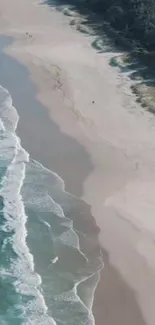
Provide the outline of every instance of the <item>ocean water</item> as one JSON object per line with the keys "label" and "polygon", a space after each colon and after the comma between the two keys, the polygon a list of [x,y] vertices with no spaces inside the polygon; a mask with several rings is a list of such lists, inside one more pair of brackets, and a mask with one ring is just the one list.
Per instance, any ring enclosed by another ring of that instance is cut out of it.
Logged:
{"label": "ocean water", "polygon": [[19,117],[16,110],[13,106],[11,96],[5,88],[0,87],[0,241],[1,245],[0,256],[0,325],[62,325],[91,325],[95,323],[92,313],[92,307],[94,292],[98,283],[100,271],[103,266],[102,256],[98,240],[98,230],[86,204],[65,191],[65,185],[63,181],[58,175],[47,169],[37,161],[32,160],[28,153],[22,148],[20,140],[16,133]]}

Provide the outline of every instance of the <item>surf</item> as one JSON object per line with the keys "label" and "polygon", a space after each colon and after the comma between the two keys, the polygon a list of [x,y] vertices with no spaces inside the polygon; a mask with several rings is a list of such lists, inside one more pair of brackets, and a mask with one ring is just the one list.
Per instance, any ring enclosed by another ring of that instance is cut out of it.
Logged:
{"label": "surf", "polygon": [[[7,302],[7,291],[12,299],[0,308],[0,323],[6,325],[12,324],[21,325],[41,324],[50,325],[63,324],[64,320],[68,324],[77,324],[94,325],[94,318],[92,312],[93,297],[99,278],[99,273],[103,265],[102,257],[98,248],[96,257],[92,256],[81,248],[80,237],[85,238],[86,246],[88,241],[87,235],[82,228],[78,228],[69,212],[71,205],[74,213],[78,213],[77,206],[81,204],[76,198],[65,191],[65,184],[60,176],[46,168],[38,162],[32,159],[22,146],[20,139],[16,134],[19,117],[17,112],[13,105],[11,96],[6,89],[0,86],[0,205],[0,212],[1,216],[0,229],[2,241],[2,257],[0,267],[1,281],[3,282],[5,298]],[[91,282],[91,289],[89,293],[89,300],[85,292],[79,290],[81,283],[84,287],[89,278]]]}

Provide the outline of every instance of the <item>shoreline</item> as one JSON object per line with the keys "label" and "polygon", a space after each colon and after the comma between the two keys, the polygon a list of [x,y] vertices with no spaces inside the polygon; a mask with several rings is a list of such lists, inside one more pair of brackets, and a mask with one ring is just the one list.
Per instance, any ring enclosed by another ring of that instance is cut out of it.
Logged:
{"label": "shoreline", "polygon": [[[116,291],[120,296],[120,301],[125,298],[125,312],[122,316],[122,305],[117,305],[117,294],[111,302],[114,288],[108,288],[110,309],[106,320],[108,325],[118,324],[122,325],[127,324],[141,325],[145,324],[139,312],[133,312],[134,308],[141,309],[148,325],[153,325],[153,319],[151,315],[155,296],[153,265],[154,246],[149,237],[153,221],[142,219],[145,232],[141,232],[141,225],[140,220],[136,219],[136,214],[140,213],[132,196],[133,186],[137,189],[134,193],[137,200],[137,191],[139,194],[139,186],[148,185],[149,195],[152,188],[151,177],[154,173],[153,169],[154,157],[151,152],[154,143],[151,139],[152,133],[148,136],[145,124],[148,116],[140,117],[140,112],[134,112],[137,120],[132,119],[128,113],[123,110],[123,104],[128,105],[130,98],[124,98],[121,102],[123,85],[117,78],[118,72],[107,66],[110,57],[98,58],[98,66],[94,65],[95,54],[91,54],[92,50],[88,45],[89,40],[71,30],[69,36],[72,42],[76,38],[75,45],[81,61],[73,62],[63,61],[62,57],[58,55],[63,49],[51,35],[52,40],[42,38],[46,35],[46,29],[42,36],[33,24],[31,33],[36,36],[33,40],[25,35],[27,26],[19,33],[16,28],[8,29],[4,26],[3,32],[12,33],[16,40],[6,52],[28,67],[33,81],[38,85],[37,99],[49,108],[50,117],[59,127],[61,131],[83,144],[92,160],[90,167],[91,173],[87,175],[87,179],[82,181],[84,188],[83,198],[92,208],[92,213],[101,230],[100,239],[101,244],[108,252],[110,265],[115,267],[121,278],[120,283],[115,275],[113,277],[116,287]],[[47,26],[52,14],[55,31],[58,26],[66,28],[66,35],[71,28],[66,18],[62,19],[62,13],[48,12],[46,7],[42,16],[47,18]],[[151,145],[145,156],[138,146],[141,137],[142,129],[147,140],[142,148],[146,149],[147,141]],[[100,325],[99,320],[104,318],[104,309],[102,303],[96,316],[96,325]],[[64,47],[66,58],[71,50],[70,61],[75,54],[69,42],[68,48]],[[81,63],[85,82],[79,87],[81,80],[77,70]],[[105,61],[105,82],[103,87],[104,78],[97,70]],[[48,53],[47,44],[54,44],[59,51]],[[131,213],[127,213],[122,197],[124,191],[127,198],[127,206]],[[137,132],[133,129],[136,125],[139,117],[139,139],[134,139]],[[59,42],[63,41],[64,33],[58,29]],[[109,86],[114,97],[113,101],[110,97],[106,96]],[[145,191],[138,198],[138,204],[143,197],[147,201],[147,195]],[[102,275],[110,285],[109,271],[104,276],[104,269]],[[108,107],[102,113],[103,99]],[[85,54],[90,54],[90,60],[87,65]],[[106,292],[103,284],[102,296],[106,299]],[[82,89],[86,89],[86,94],[80,99]],[[116,313],[110,313],[116,303],[117,309]],[[32,7],[30,3],[26,4],[23,0],[24,8]],[[97,90],[93,90],[93,80],[97,81],[96,86]],[[151,305],[147,301],[151,293],[152,300]],[[129,286],[136,292],[129,294]],[[87,103],[88,90],[92,92]],[[147,290],[141,285],[147,281]],[[97,311],[99,301],[94,303]],[[95,105],[90,105],[95,96]],[[116,106],[116,114],[113,108],[113,102]],[[72,91],[80,89],[80,94]],[[36,19],[36,27],[40,18]],[[152,174],[147,171],[151,167]],[[143,270],[139,277],[139,269]],[[102,287],[103,279],[98,288]],[[79,77],[74,80],[73,75]],[[123,123],[119,125],[119,118]],[[80,195],[80,188],[76,194]],[[134,205],[130,211],[130,204]],[[69,82],[72,77],[72,86]],[[118,89],[115,85],[118,80]],[[40,14],[42,9],[37,9]],[[151,246],[151,254],[148,252]],[[100,302],[102,298],[99,293]],[[89,81],[93,73],[93,78]],[[104,95],[102,93],[105,86]],[[76,103],[78,107],[73,107]],[[90,109],[85,111],[85,107]],[[61,67],[59,70],[59,62]],[[87,163],[85,162],[87,171]]]}
{"label": "shoreline", "polygon": [[[0,67],[5,67],[1,69],[0,84],[8,90],[12,97],[14,105],[19,115],[19,119],[16,132],[20,139],[22,147],[27,151],[30,156],[30,160],[35,160],[50,172],[60,178],[68,188],[68,193],[65,185],[64,192],[66,195],[70,196],[71,204],[70,208],[64,205],[63,210],[66,216],[74,214],[71,219],[74,223],[75,230],[78,224],[87,229],[86,233],[88,237],[89,248],[86,240],[85,240],[79,235],[80,246],[83,251],[89,254],[90,249],[97,254],[100,252],[100,246],[98,240],[98,228],[90,210],[90,206],[88,205],[78,197],[78,193],[81,194],[80,190],[85,172],[85,167],[78,172],[78,176],[82,177],[82,181],[79,177],[76,181],[76,186],[74,185],[75,179],[72,183],[72,176],[69,183],[68,176],[64,171],[63,164],[59,166],[61,176],[57,172],[54,167],[57,167],[53,163],[54,158],[53,153],[50,159],[41,147],[40,157],[35,149],[38,140],[40,145],[40,141],[45,141],[46,145],[48,138],[51,139],[53,134],[55,139],[52,145],[52,149],[49,145],[50,152],[53,151],[56,156],[55,160],[58,164],[60,152],[56,148],[59,136],[62,141],[67,140],[62,145],[69,155],[69,150],[75,150],[75,153],[80,156],[81,164],[81,168],[84,167],[84,162],[87,163],[87,170],[89,163],[89,157],[76,141],[62,133],[53,121],[49,119],[45,107],[37,100],[35,92],[35,84],[30,80],[27,68],[23,65],[3,52],[3,51],[8,45],[13,44],[13,39],[6,36],[0,36]],[[90,305],[90,312],[93,318],[92,308],[96,286],[99,280],[98,277],[99,270],[91,276],[95,279],[95,288],[90,276],[84,281],[77,283],[77,292],[80,299],[83,294],[84,287],[86,291],[86,308],[89,301]],[[8,70],[13,76],[15,71],[17,77],[22,81],[24,88],[24,93],[20,96],[18,90],[20,86],[20,81],[15,86],[7,72]],[[45,136],[41,131],[39,136],[39,131],[34,128],[35,122],[39,127],[44,125],[43,132],[46,127],[46,132]],[[26,97],[29,97],[30,110],[24,105],[24,101],[27,105]],[[61,205],[61,194],[59,199],[56,194],[56,202]],[[68,158],[68,162],[73,168],[73,160]],[[35,120],[33,120],[33,113],[30,111],[33,106]],[[53,198],[52,191],[48,193]],[[64,173],[64,179],[61,178],[63,173]],[[92,298],[90,301],[90,296],[92,293]],[[31,121],[30,126],[27,124]],[[42,164],[44,160],[45,166]],[[74,196],[77,192],[77,197]],[[26,114],[25,117],[23,110]]]}

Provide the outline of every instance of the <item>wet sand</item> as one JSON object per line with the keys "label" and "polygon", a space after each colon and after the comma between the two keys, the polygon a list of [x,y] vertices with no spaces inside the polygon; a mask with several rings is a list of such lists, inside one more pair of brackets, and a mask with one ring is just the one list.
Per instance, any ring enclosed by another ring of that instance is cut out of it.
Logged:
{"label": "wet sand", "polygon": [[[129,81],[126,77],[122,78],[108,63],[112,53],[100,56],[91,47],[91,38],[81,34],[69,26],[69,18],[65,17],[62,13],[43,5],[36,0],[16,0],[11,7],[8,0],[3,0],[0,5],[1,15],[1,33],[13,37],[14,41],[5,51],[9,56],[1,54],[1,70],[0,83],[10,91],[20,116],[20,121],[18,130],[23,145],[35,159],[59,174],[64,180],[68,191],[84,199],[91,207],[91,211],[100,229],[100,241],[103,248],[105,265],[95,297],[93,309],[97,325],[103,324],[110,325],[119,324],[154,325],[155,315],[154,311],[155,295],[154,233],[155,225],[153,217],[155,212],[153,190],[155,182],[154,163],[154,125],[155,121],[136,104],[134,96],[131,96]],[[19,62],[13,61],[11,57],[15,58]],[[19,16],[19,5],[21,12]]]}
{"label": "wet sand", "polygon": [[[82,193],[82,187],[84,181],[92,171],[93,167],[90,156],[84,148],[74,139],[61,132],[59,128],[48,116],[45,107],[37,100],[35,95],[36,89],[30,78],[27,70],[24,66],[2,52],[0,52],[0,66],[1,72],[0,79],[0,83],[9,90],[12,95],[14,104],[18,111],[20,117],[17,132],[21,139],[23,147],[30,153],[30,157],[38,161],[51,170],[56,172],[64,179],[66,188],[69,192],[79,197]],[[141,314],[134,292],[123,279],[119,272],[110,264],[107,251],[104,248],[103,252],[104,268],[101,272],[101,276],[100,283],[97,288],[94,301],[93,312],[95,319],[97,325],[100,325],[104,323],[108,325],[121,324],[125,323],[127,325],[144,325],[146,324]],[[93,232],[94,240],[97,241],[97,235],[95,231],[96,227],[95,223],[92,218],[90,209],[77,199],[77,205],[76,209],[70,209],[74,223],[78,223],[86,227],[89,234]],[[2,37],[0,39],[1,49],[13,40]],[[9,77],[16,75],[16,83]],[[82,284],[79,290],[83,289],[84,284]],[[95,242],[93,248],[95,254]],[[82,249],[88,249],[84,247],[81,246]],[[21,86],[21,79],[22,81],[22,89]]]}
{"label": "wet sand", "polygon": [[94,306],[93,311],[96,322],[97,325],[104,325],[102,324],[110,325],[117,325],[122,324],[129,325],[133,324],[134,325],[140,324],[141,325],[147,325],[143,318],[140,310],[138,307],[135,294],[133,290],[129,287],[127,285],[115,267],[110,264],[107,252],[104,249],[103,253],[105,266],[101,274],[100,283],[96,291],[94,302]]}
{"label": "wet sand", "polygon": [[[4,88],[8,89],[12,96],[14,105],[18,111],[20,118],[17,131],[22,141],[22,145],[29,153],[32,158],[42,163],[44,166],[60,175],[65,181],[66,190],[68,190],[75,195],[80,196],[82,192],[83,182],[86,179],[93,168],[89,153],[85,150],[83,146],[74,139],[62,133],[58,125],[48,117],[46,109],[36,98],[37,90],[35,84],[30,80],[27,68],[25,67],[14,59],[6,55],[1,51],[0,56],[0,68],[1,72],[0,77],[0,82]],[[2,36],[0,40],[1,50],[13,41],[13,39]]]}

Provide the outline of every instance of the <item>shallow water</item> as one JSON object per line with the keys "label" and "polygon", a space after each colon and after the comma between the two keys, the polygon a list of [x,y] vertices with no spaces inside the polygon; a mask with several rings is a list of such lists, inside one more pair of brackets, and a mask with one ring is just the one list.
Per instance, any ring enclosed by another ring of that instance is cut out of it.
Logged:
{"label": "shallow water", "polygon": [[28,153],[21,147],[20,140],[15,133],[19,118],[16,110],[12,105],[12,98],[8,91],[0,86],[0,212],[1,254],[0,265],[2,302],[0,308],[0,324],[4,325],[15,324],[76,324],[94,324],[94,319],[91,311],[94,292],[99,279],[99,271],[102,266],[101,252],[97,240],[98,230],[92,218],[89,214],[89,207],[83,202],[74,197],[65,191],[65,184],[61,178],[30,157]]}

